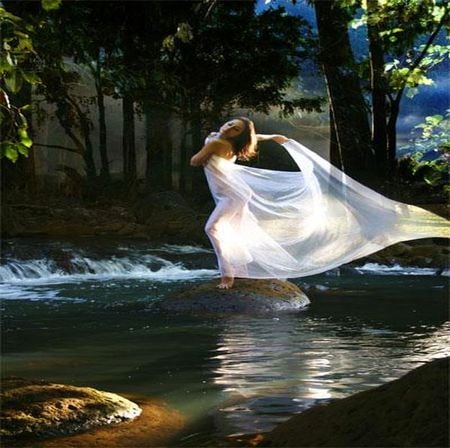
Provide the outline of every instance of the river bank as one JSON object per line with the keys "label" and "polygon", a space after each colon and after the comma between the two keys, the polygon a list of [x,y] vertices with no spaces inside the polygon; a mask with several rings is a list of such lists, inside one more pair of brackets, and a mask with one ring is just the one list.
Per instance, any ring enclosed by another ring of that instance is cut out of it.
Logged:
{"label": "river bank", "polygon": [[[194,207],[179,194],[175,192],[168,191],[142,196],[129,203],[117,199],[87,204],[77,201],[70,201],[49,197],[46,204],[43,200],[25,203],[3,204],[1,233],[4,238],[30,237],[47,239],[70,238],[111,238],[147,241],[154,244],[194,244],[210,248],[210,244],[204,232],[204,226],[214,203],[206,203],[199,207]],[[447,269],[450,250],[446,239],[431,238],[398,243],[350,264],[378,263],[390,266],[401,265],[423,267],[433,267],[443,270]],[[420,204],[420,206],[439,215],[449,217],[450,204]]]}

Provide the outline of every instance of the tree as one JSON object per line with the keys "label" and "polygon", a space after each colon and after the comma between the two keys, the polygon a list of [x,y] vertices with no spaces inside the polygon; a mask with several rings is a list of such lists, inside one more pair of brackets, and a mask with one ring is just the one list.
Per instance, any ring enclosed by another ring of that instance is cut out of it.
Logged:
{"label": "tree", "polygon": [[395,171],[397,147],[396,126],[400,110],[400,104],[405,90],[410,98],[416,93],[418,86],[434,82],[426,75],[431,69],[445,60],[450,53],[450,46],[436,44],[436,40],[442,30],[450,26],[449,18],[450,6],[447,2],[439,0],[396,0],[388,2],[377,0],[368,0],[365,13],[361,20],[367,22],[369,43],[371,50],[369,57],[370,71],[370,88],[372,96],[372,129],[374,145],[377,156],[378,168],[380,173],[387,171],[391,176]]}
{"label": "tree", "polygon": [[369,178],[372,158],[372,150],[369,123],[367,116],[367,111],[357,73],[347,29],[347,24],[351,17],[348,11],[335,1],[328,1],[314,0],[314,6],[317,20],[320,46],[319,58],[326,78],[331,111],[331,123],[336,141],[333,153],[337,151],[339,156],[332,154],[331,159],[340,161],[340,167],[351,176],[361,180]]}
{"label": "tree", "polygon": [[[292,80],[298,76],[299,62],[311,55],[312,39],[308,24],[301,19],[284,14],[284,8],[273,9],[260,14],[254,13],[255,2],[218,2],[206,13],[200,9],[177,27],[179,31],[165,41],[164,66],[165,80],[170,87],[168,97],[173,110],[182,120],[186,127],[186,133],[192,144],[182,149],[180,159],[186,163],[191,152],[199,149],[206,129],[214,128],[224,116],[239,108],[267,113],[274,105],[287,115],[297,109],[310,110],[320,110],[321,98],[298,98],[288,101],[285,92]],[[181,172],[181,177],[188,179],[186,173]]]}
{"label": "tree", "polygon": [[[309,0],[315,7],[321,51],[319,55],[327,82],[328,94],[331,107],[330,125],[338,143],[331,150],[331,159],[353,176],[360,179],[370,177],[371,163],[375,154],[376,170],[380,180],[391,177],[395,174],[397,141],[396,127],[403,95],[414,96],[419,86],[434,82],[426,75],[435,67],[447,59],[450,53],[450,46],[437,43],[439,39],[450,26],[449,18],[450,4],[445,0]],[[363,55],[361,62],[356,62],[349,42],[348,29],[350,25],[354,28],[367,25],[368,54]],[[366,122],[372,124],[369,134]]]}

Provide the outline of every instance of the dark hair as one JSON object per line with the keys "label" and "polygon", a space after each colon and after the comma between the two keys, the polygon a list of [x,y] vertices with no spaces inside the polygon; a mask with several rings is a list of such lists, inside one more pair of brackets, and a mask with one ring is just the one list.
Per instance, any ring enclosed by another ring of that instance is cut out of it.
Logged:
{"label": "dark hair", "polygon": [[233,150],[238,159],[246,161],[256,156],[257,152],[257,141],[255,129],[254,124],[251,120],[246,117],[239,116],[232,119],[241,120],[244,124],[244,129],[238,136],[226,138],[233,145]]}

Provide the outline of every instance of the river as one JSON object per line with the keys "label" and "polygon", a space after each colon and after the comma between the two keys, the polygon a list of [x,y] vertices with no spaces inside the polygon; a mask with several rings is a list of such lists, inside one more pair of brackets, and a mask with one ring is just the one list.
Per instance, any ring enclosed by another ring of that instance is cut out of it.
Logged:
{"label": "river", "polygon": [[448,320],[448,273],[429,268],[386,266],[361,262],[359,266],[345,266],[320,275],[291,280],[302,288],[311,299],[311,306],[299,313],[262,316],[241,315],[193,316],[161,313],[154,305],[173,291],[217,276],[214,253],[208,248],[171,245],[153,246],[146,242],[108,239],[52,240],[17,238],[3,241],[0,272],[2,303],[2,374],[93,387],[119,393],[133,393],[160,398],[183,413],[193,422],[208,418],[213,422],[192,437],[198,441],[223,439],[227,436],[269,430],[293,414],[330,399],[344,397],[394,379],[427,361],[450,354],[450,324]]}

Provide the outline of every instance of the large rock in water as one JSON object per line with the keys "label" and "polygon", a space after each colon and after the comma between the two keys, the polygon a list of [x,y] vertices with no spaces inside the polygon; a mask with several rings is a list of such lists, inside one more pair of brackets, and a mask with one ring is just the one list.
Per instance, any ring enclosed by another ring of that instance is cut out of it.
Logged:
{"label": "large rock in water", "polygon": [[234,313],[268,313],[284,311],[298,311],[304,309],[310,302],[306,295],[295,285],[288,281],[272,279],[268,280],[236,279],[234,286],[230,289],[217,289],[218,279],[177,291],[159,303],[160,309],[179,312]]}
{"label": "large rock in water", "polygon": [[339,400],[332,401],[327,405],[317,406],[291,418],[263,436],[258,446],[271,447],[447,447],[449,442],[449,358],[435,360],[415,369],[399,379],[367,391]]}
{"label": "large rock in water", "polygon": [[131,420],[140,415],[141,411],[138,405],[116,394],[101,391],[91,388],[49,383],[42,381],[30,381],[19,378],[4,378],[2,382],[1,398],[2,406],[0,417],[1,427],[0,433],[3,440],[17,440],[18,438],[31,437],[35,438],[69,434],[85,430],[91,427]]}

